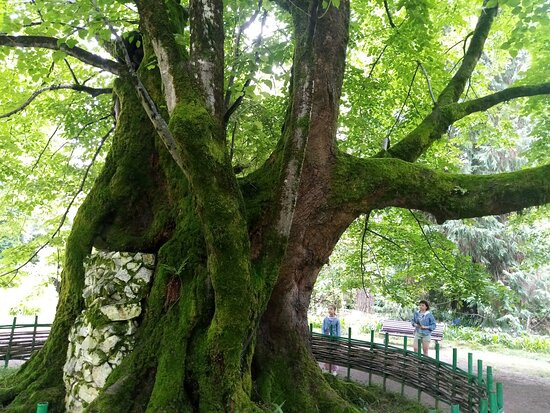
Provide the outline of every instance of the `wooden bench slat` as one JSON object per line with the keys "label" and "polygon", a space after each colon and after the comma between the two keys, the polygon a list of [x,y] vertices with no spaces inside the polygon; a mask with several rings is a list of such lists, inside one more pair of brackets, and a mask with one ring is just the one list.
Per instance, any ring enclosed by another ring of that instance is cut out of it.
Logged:
{"label": "wooden bench slat", "polygon": [[[397,336],[401,336],[414,337],[415,328],[407,321],[393,320],[385,320],[382,326],[381,333],[388,333],[388,335]],[[443,334],[445,326],[441,324],[436,324],[436,329],[432,331],[431,335],[433,339],[438,341],[443,339]]]}

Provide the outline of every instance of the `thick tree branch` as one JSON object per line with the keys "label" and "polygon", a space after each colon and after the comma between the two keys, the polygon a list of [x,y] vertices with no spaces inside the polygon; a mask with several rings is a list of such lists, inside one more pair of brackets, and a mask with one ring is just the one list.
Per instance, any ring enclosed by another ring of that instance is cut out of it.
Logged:
{"label": "thick tree branch", "polygon": [[[452,123],[452,118],[443,108],[458,101],[464,90],[465,86],[473,71],[480,57],[494,18],[497,12],[497,7],[492,8],[483,8],[467,51],[458,70],[439,96],[432,112],[412,131],[388,151],[390,156],[412,162],[416,160],[438,139],[444,134]],[[376,156],[387,156],[384,152]]]}
{"label": "thick tree branch", "polygon": [[545,84],[533,85],[528,85],[508,88],[498,92],[476,99],[460,103],[449,105],[448,109],[451,113],[453,122],[458,120],[472,113],[477,112],[484,111],[500,103],[506,102],[515,98],[533,96],[537,95],[550,94],[550,83],[543,83]]}
{"label": "thick tree branch", "polygon": [[459,98],[463,92],[466,84],[476,66],[481,54],[495,16],[497,15],[498,6],[491,8],[483,8],[482,12],[472,36],[472,38],[467,51],[458,70],[451,80],[440,94],[437,103],[440,105],[444,105],[458,101]]}
{"label": "thick tree branch", "polygon": [[501,214],[550,202],[550,164],[539,167],[508,173],[484,175],[449,174],[434,171],[422,166],[392,158],[376,159],[360,159],[341,154],[333,179],[333,204],[347,207],[358,215],[365,211],[378,208],[397,207],[422,210],[433,214],[440,223],[446,220]]}
{"label": "thick tree branch", "polygon": [[78,47],[70,47],[63,43],[60,44],[58,39],[52,37],[38,36],[18,36],[0,35],[0,46],[16,47],[23,48],[44,48],[54,50],[60,50],[77,59],[85,63],[112,73],[116,75],[120,75],[123,69],[123,65],[115,61],[103,58]]}
{"label": "thick tree branch", "polygon": [[[532,96],[546,94],[550,94],[550,82],[538,85],[521,86],[509,88],[493,94],[469,101],[458,103],[453,103],[442,107],[436,106],[432,112],[410,133],[393,147],[389,148],[387,152],[390,156],[412,162],[419,158],[432,143],[440,138],[448,129],[453,123],[463,118],[472,113],[485,110],[500,103],[508,101],[515,98]],[[385,151],[378,153],[377,157],[382,157],[387,156]]]}
{"label": "thick tree branch", "polygon": [[15,109],[11,111],[4,114],[0,114],[0,119],[9,117],[23,110],[36,98],[42,93],[47,91],[56,90],[73,90],[81,92],[89,93],[91,96],[96,97],[102,94],[108,94],[112,93],[112,88],[95,88],[82,85],[52,85],[37,90],[21,105]]}
{"label": "thick tree branch", "polygon": [[[146,88],[134,69],[134,65],[125,44],[108,20],[104,18],[107,26],[115,37],[116,41],[122,52],[128,73],[132,83],[141,101],[143,107],[156,131],[172,157],[181,169],[185,172],[180,153],[180,149],[178,144],[170,131],[167,123],[158,109],[154,101]],[[101,14],[96,1],[92,0],[97,12]],[[160,66],[161,58],[158,58]]]}
{"label": "thick tree branch", "polygon": [[206,99],[206,103],[212,114],[222,123],[225,110],[224,103],[224,33],[223,10],[223,0],[190,0],[190,9],[191,47],[190,53],[191,60],[197,71],[200,85]]}

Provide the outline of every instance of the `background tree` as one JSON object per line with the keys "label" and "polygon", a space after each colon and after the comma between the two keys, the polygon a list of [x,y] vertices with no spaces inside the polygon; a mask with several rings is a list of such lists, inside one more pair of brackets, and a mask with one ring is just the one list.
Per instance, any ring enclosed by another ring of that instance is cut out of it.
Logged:
{"label": "background tree", "polygon": [[[356,411],[345,392],[325,381],[309,350],[306,314],[314,281],[344,230],[360,215],[390,207],[417,209],[433,215],[437,221],[503,213],[549,202],[549,165],[543,165],[507,174],[472,175],[444,172],[445,160],[431,168],[422,158],[446,151],[444,136],[451,125],[511,99],[550,93],[550,84],[541,82],[545,52],[531,28],[547,30],[545,7],[529,1],[503,8],[500,17],[495,0],[482,5],[459,1],[435,6],[429,2],[358,2],[351,12],[349,1],[279,1],[272,5],[191,1],[187,8],[174,1],[139,0],[136,5],[130,2],[34,2],[27,4],[6,2],[0,47],[13,76],[28,76],[37,96],[55,90],[82,92],[95,100],[81,103],[82,116],[103,109],[97,131],[89,134],[92,165],[115,122],[114,136],[102,169],[76,215],[67,242],[57,316],[47,346],[22,368],[8,388],[0,390],[0,399],[8,411],[27,410],[45,397],[60,411],[64,393],[62,375],[69,327],[82,309],[83,260],[93,248],[157,253],[157,267],[134,351],[109,377],[105,390],[90,406],[101,411],[254,411],[282,401],[288,411]],[[472,84],[484,86],[483,66],[476,70],[485,45],[496,50],[504,44],[513,52],[521,46],[532,52],[538,72],[511,88],[474,98],[467,94]],[[250,13],[265,23],[263,7],[278,25],[265,44],[263,34],[246,44],[241,37]],[[280,78],[288,84],[285,100],[265,97],[251,85]],[[86,166],[65,212],[79,197],[93,168]],[[445,54],[446,38],[462,38],[463,53]],[[112,117],[105,98],[111,86],[114,100]],[[460,16],[480,16],[474,28]],[[251,155],[244,154],[245,145],[259,148]],[[87,123],[76,118],[74,133]],[[245,108],[242,97],[255,94]],[[23,150],[25,156],[36,153],[36,147]],[[57,227],[61,228],[67,215],[63,213]],[[234,168],[232,160],[246,161]],[[52,82],[51,71],[59,70]]]}

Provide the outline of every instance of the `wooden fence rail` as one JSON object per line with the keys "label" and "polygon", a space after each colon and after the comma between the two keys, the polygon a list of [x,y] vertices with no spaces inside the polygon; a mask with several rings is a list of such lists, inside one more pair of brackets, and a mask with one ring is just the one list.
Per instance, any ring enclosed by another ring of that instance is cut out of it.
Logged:
{"label": "wooden fence rail", "polygon": [[4,325],[0,325],[0,361],[4,361],[4,369],[8,366],[10,360],[28,360],[32,353],[43,347],[46,340],[50,332],[51,324],[39,324],[37,315],[33,324],[17,324],[17,317],[14,317],[12,324]]}
{"label": "wooden fence rail", "polygon": [[436,400],[436,409],[440,401],[450,405],[453,413],[462,410],[473,413],[503,413],[503,389],[501,383],[493,384],[492,367],[487,366],[485,378],[483,372],[483,362],[478,359],[476,375],[473,370],[473,355],[468,353],[468,372],[457,367],[457,349],[453,349],[453,364],[440,361],[439,343],[436,341],[436,359],[421,354],[422,347],[420,343],[416,353],[407,349],[407,337],[403,337],[403,347],[389,345],[389,335],[385,334],[383,343],[374,342],[375,332],[371,331],[370,341],[352,339],[350,327],[347,337],[328,336],[314,332],[310,325],[310,335],[311,349],[317,361],[334,364],[347,368],[347,378],[350,379],[350,370],[353,369],[369,373],[369,384],[371,384],[373,374],[382,377],[385,391],[387,378],[401,383],[401,394],[406,386],[418,389],[418,399],[420,400],[422,392],[429,394]]}

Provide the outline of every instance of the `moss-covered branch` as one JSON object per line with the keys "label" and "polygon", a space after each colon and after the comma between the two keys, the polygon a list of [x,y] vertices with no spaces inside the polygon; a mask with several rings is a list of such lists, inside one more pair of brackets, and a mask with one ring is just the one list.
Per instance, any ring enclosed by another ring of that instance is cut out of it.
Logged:
{"label": "moss-covered branch", "polygon": [[472,113],[486,110],[500,103],[506,102],[515,98],[532,96],[546,94],[550,94],[550,83],[543,83],[545,84],[533,85],[527,85],[508,88],[498,92],[476,99],[460,103],[449,105],[448,109],[451,113],[453,122],[458,120]]}
{"label": "moss-covered branch", "polygon": [[462,94],[466,84],[476,66],[481,54],[495,16],[497,12],[497,7],[483,8],[472,37],[470,44],[459,69],[440,94],[433,110],[416,128],[386,152],[379,153],[378,157],[390,156],[412,162],[416,160],[438,139],[444,134],[453,121],[452,117],[447,109],[449,105],[456,103]]}
{"label": "moss-covered branch", "polygon": [[439,222],[451,219],[457,219],[506,213],[550,202],[550,164],[539,167],[508,173],[484,175],[449,174],[434,171],[425,167],[395,159],[359,159],[341,154],[333,179],[334,194],[331,202],[349,209],[358,214],[366,210],[391,206],[423,210],[434,215]]}
{"label": "moss-covered branch", "polygon": [[161,77],[164,88],[164,93],[168,111],[172,112],[177,102],[188,98],[197,91],[193,91],[190,72],[188,65],[188,52],[176,42],[176,36],[183,33],[186,23],[185,16],[176,12],[184,9],[174,0],[160,2],[148,0],[142,0],[137,2],[140,17],[157,59]]}
{"label": "moss-covered branch", "polygon": [[190,9],[191,49],[191,60],[198,76],[199,83],[205,98],[207,106],[214,117],[221,123],[225,112],[223,90],[224,92],[224,37],[223,0],[190,0]]}
{"label": "moss-covered branch", "polygon": [[[461,64],[458,70],[451,80],[440,94],[437,101],[437,105],[445,105],[457,101],[463,92],[466,84],[473,72],[481,55],[493,21],[498,11],[498,6],[490,8],[483,7],[475,29],[469,46]],[[487,3],[484,0],[484,5]]]}

